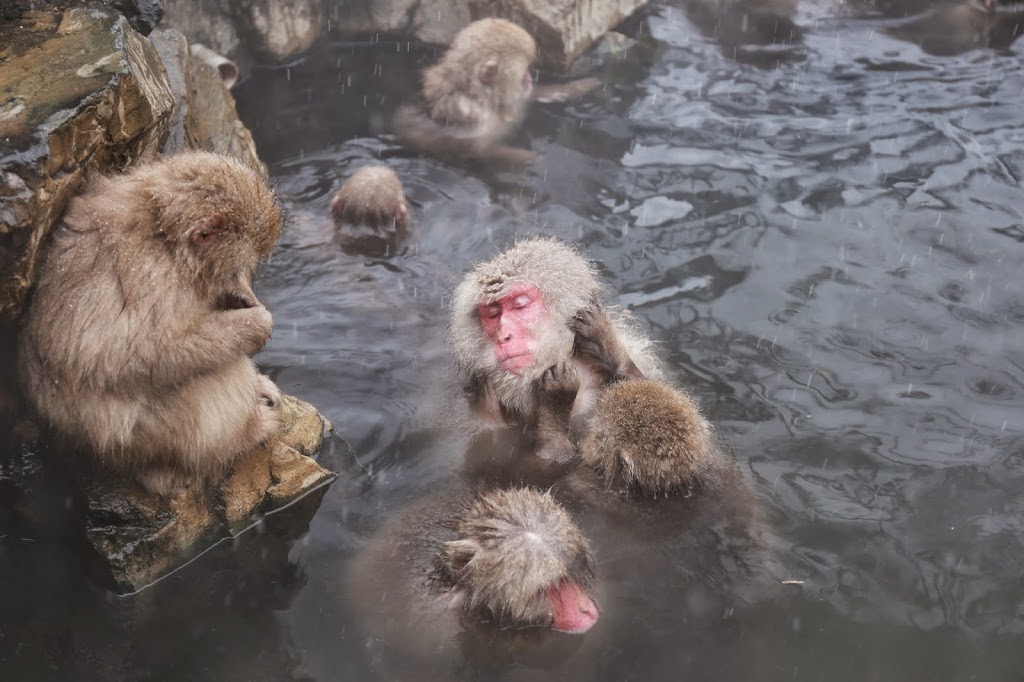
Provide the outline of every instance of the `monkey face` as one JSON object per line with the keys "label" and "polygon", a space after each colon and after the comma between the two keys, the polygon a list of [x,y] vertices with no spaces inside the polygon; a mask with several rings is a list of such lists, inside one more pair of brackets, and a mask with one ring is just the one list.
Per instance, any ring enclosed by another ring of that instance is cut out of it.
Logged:
{"label": "monkey face", "polygon": [[536,344],[534,337],[534,328],[548,324],[549,317],[539,289],[531,285],[520,285],[513,288],[507,295],[490,303],[478,306],[478,313],[483,331],[493,344],[494,356],[500,368],[505,371],[520,374],[534,363]]}

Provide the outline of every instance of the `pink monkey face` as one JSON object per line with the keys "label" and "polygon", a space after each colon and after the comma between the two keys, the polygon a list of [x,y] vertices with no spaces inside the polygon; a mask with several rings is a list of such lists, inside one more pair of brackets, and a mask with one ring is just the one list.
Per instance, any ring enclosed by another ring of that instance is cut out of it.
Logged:
{"label": "pink monkey face", "polygon": [[517,285],[505,296],[492,303],[478,305],[478,314],[484,334],[492,341],[496,361],[503,370],[519,374],[533,364],[537,349],[536,334],[548,321],[548,314],[539,289],[533,285]]}

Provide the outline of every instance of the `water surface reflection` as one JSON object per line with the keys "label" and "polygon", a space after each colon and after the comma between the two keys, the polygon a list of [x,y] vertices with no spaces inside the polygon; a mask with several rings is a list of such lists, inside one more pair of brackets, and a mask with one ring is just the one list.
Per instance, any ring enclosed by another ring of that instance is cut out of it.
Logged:
{"label": "water surface reflection", "polygon": [[[235,566],[252,595],[245,623],[213,616],[231,589],[208,576],[209,556],[180,573],[179,595],[208,597],[186,626],[165,615],[163,638],[201,630],[208,645],[191,648],[190,679],[246,679],[253,668],[224,665],[242,652],[259,659],[266,678],[368,679],[367,643],[341,597],[341,575],[379,520],[457,471],[461,461],[418,457],[417,403],[444,358],[445,295],[464,268],[524,234],[542,232],[580,241],[599,263],[612,290],[648,326],[674,376],[691,388],[732,448],[765,507],[778,576],[804,581],[767,599],[704,601],[672,575],[641,581],[628,559],[601,565],[608,614],[569,656],[489,665],[478,654],[438,665],[465,678],[544,679],[1006,680],[1019,676],[1024,521],[1024,439],[1018,423],[1024,403],[1024,218],[1024,73],[1018,47],[1011,39],[990,50],[958,48],[947,57],[886,21],[896,13],[802,2],[792,14],[800,39],[785,41],[778,54],[799,50],[799,58],[748,65],[702,24],[690,5],[656,3],[626,30],[640,39],[642,59],[606,66],[597,75],[609,84],[580,103],[533,110],[519,141],[544,155],[543,164],[522,173],[476,176],[403,153],[382,125],[431,53],[392,43],[333,43],[298,66],[260,71],[239,90],[240,110],[250,125],[290,214],[282,245],[262,274],[257,293],[275,315],[275,337],[258,361],[284,389],[316,405],[344,431],[353,453],[336,437],[324,456],[343,473],[300,542],[287,544],[287,565],[301,567],[301,579],[249,574]],[[415,235],[389,259],[344,255],[333,241],[328,206],[332,192],[356,166],[383,157],[401,176],[417,219]],[[141,677],[175,672],[153,648],[156,634],[143,630],[128,667]],[[77,608],[99,619],[90,651],[118,637],[103,629],[118,605],[95,600]],[[264,597],[281,584],[291,585],[279,602]]]}

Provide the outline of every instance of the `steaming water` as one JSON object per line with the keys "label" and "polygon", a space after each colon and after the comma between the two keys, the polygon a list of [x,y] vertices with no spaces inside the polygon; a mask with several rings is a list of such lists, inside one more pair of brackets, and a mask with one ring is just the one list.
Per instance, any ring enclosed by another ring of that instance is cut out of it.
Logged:
{"label": "steaming water", "polygon": [[[1024,440],[1020,428],[1024,395],[1024,78],[1019,45],[936,57],[893,35],[906,23],[844,6],[802,6],[795,20],[807,30],[801,44],[751,51],[701,33],[683,8],[657,4],[625,30],[640,40],[625,61],[597,69],[607,87],[574,104],[535,107],[516,143],[538,151],[544,160],[532,171],[477,175],[404,153],[382,129],[389,113],[435,52],[396,42],[334,43],[291,68],[260,70],[238,90],[240,112],[253,131],[289,216],[280,247],[262,272],[257,292],[275,316],[274,338],[257,360],[285,391],[313,403],[339,427],[321,459],[341,473],[307,530],[283,528],[279,519],[215,550],[135,599],[110,599],[89,588],[55,551],[22,543],[0,544],[0,573],[12,607],[0,626],[3,679],[369,679],[388,664],[368,655],[368,638],[344,601],[341,575],[380,521],[458,470],[457,452],[446,467],[418,460],[410,437],[420,396],[444,359],[445,296],[465,268],[525,234],[544,233],[579,242],[601,266],[614,301],[631,309],[646,326],[675,378],[691,390],[734,451],[768,518],[777,580],[801,581],[760,600],[734,599],[721,613],[696,602],[672,575],[637,578],[628,564],[602,565],[607,618],[558,656],[481,663],[488,651],[435,662],[451,679],[1012,680],[1023,674]],[[417,221],[413,237],[388,259],[347,255],[334,243],[328,209],[331,193],[359,164],[385,159],[403,179]],[[637,551],[638,563],[662,550],[654,543]]]}

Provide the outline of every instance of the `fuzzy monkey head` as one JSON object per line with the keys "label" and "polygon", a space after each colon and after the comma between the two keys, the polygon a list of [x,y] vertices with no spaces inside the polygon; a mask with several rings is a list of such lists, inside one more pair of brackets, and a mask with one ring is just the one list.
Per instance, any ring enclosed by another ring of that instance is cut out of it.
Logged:
{"label": "fuzzy monkey head", "polygon": [[593,265],[570,247],[555,239],[538,237],[523,240],[491,260],[477,265],[463,280],[453,294],[450,336],[457,365],[466,376],[484,373],[496,380],[518,378],[528,382],[537,378],[547,368],[570,357],[575,336],[568,325],[578,312],[592,303],[601,289]]}
{"label": "fuzzy monkey head", "polygon": [[660,381],[644,379],[617,382],[606,388],[599,397],[590,429],[580,445],[580,459],[602,474],[609,486],[622,487],[644,495],[661,496],[684,488],[709,466],[714,450],[711,428],[690,396]]}
{"label": "fuzzy monkey head", "polygon": [[589,593],[594,579],[594,561],[587,541],[565,510],[549,494],[529,489],[500,489],[478,496],[453,524],[459,538],[445,543],[442,562],[468,607],[486,609],[500,622],[518,625],[535,625],[573,634],[585,633],[597,621],[599,610]]}
{"label": "fuzzy monkey head", "polygon": [[533,88],[530,66],[535,59],[537,50],[535,41],[524,29],[505,19],[489,18],[473,22],[460,31],[438,63],[424,72],[423,96],[434,119],[440,123],[472,123],[492,125],[484,121],[472,120],[486,113],[505,121],[517,120],[522,115]]}
{"label": "fuzzy monkey head", "polygon": [[397,230],[406,224],[408,213],[403,187],[397,175],[390,167],[382,165],[372,165],[359,168],[342,186],[333,197],[331,203],[331,211],[336,224],[364,225],[374,228],[392,228]]}
{"label": "fuzzy monkey head", "polygon": [[259,260],[269,255],[282,229],[282,216],[266,180],[253,169],[230,157],[204,152],[187,152],[139,167],[129,175],[140,205],[126,207],[149,215],[150,234],[143,237],[156,239],[170,251],[184,279],[194,285],[200,298],[220,307],[250,307],[258,303],[251,289],[251,279]]}

